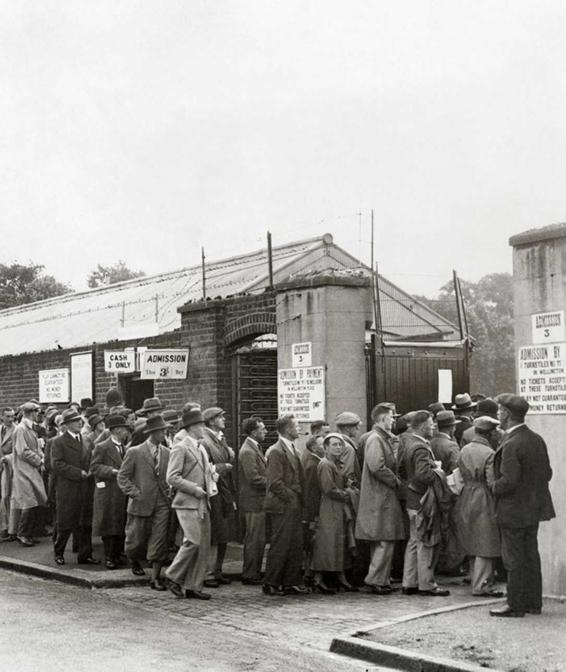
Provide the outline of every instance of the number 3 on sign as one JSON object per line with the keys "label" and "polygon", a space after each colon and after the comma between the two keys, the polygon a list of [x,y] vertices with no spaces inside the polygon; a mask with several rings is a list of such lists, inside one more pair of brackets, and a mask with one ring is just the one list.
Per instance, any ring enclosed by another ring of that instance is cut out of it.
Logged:
{"label": "number 3 on sign", "polygon": [[160,369],[160,377],[167,377],[169,373],[169,367],[164,367]]}

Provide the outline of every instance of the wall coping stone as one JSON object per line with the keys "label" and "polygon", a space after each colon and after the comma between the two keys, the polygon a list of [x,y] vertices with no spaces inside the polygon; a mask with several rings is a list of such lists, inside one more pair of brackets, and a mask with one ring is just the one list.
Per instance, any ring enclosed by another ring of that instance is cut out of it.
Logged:
{"label": "wall coping stone", "polygon": [[531,229],[513,236],[509,240],[509,245],[513,247],[517,247],[528,244],[566,237],[566,223],[557,223],[534,229]]}
{"label": "wall coping stone", "polygon": [[235,304],[243,303],[251,301],[258,301],[264,299],[271,299],[275,294],[275,290],[267,290],[258,294],[248,294],[215,299],[209,299],[205,301],[201,301],[183,304],[177,308],[177,312],[182,314],[207,310],[219,309],[229,305],[231,306]]}
{"label": "wall coping stone", "polygon": [[275,290],[281,292],[296,289],[301,289],[314,288],[326,286],[359,287],[369,287],[371,282],[369,277],[349,276],[341,276],[326,274],[310,277],[299,277],[276,285]]}

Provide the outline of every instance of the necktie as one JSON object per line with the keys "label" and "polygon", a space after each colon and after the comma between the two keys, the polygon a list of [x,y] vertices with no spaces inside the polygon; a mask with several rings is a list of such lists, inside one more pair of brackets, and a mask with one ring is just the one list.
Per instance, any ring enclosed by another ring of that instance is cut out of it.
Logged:
{"label": "necktie", "polygon": [[160,449],[159,445],[155,447],[154,458],[155,468],[155,472],[158,477],[159,475],[159,471],[160,453]]}

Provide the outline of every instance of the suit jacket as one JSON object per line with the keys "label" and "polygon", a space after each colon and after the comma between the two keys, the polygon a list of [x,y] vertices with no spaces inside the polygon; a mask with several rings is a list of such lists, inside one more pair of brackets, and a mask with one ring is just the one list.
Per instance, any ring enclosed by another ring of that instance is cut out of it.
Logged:
{"label": "suit jacket", "polygon": [[170,451],[166,446],[160,445],[160,460],[158,473],[156,469],[149,439],[142,443],[128,449],[117,476],[118,484],[123,493],[129,496],[127,512],[133,515],[148,517],[152,515],[159,500],[164,498],[168,501],[169,494],[166,479]]}
{"label": "suit jacket", "polygon": [[266,476],[266,460],[259,445],[255,445],[250,438],[246,438],[240,449],[238,457],[239,475],[238,483],[239,487],[239,500],[240,508],[245,512],[262,512],[265,499],[267,481]]}
{"label": "suit jacket", "polygon": [[118,485],[117,480],[117,475],[113,470],[119,470],[123,461],[124,447],[121,453],[111,437],[101,443],[94,445],[90,468],[95,480],[93,522],[93,531],[95,535],[106,536],[116,535],[123,536],[125,531],[127,498]]}
{"label": "suit jacket", "polygon": [[2,425],[0,432],[0,456],[11,454],[13,449],[13,433],[15,428],[14,424],[9,427]]}
{"label": "suit jacket", "polygon": [[303,501],[304,474],[300,459],[291,455],[280,439],[269,450],[267,457],[266,478],[267,482],[266,486],[265,511],[271,513],[283,513],[287,510],[302,509]]}
{"label": "suit jacket", "polygon": [[409,432],[403,442],[403,467],[407,482],[407,508],[417,510],[420,508],[420,500],[427,490],[428,486],[433,485],[436,477],[434,460],[434,456],[428,443],[426,440],[414,434]]}
{"label": "suit jacket", "polygon": [[94,481],[91,477],[83,479],[80,471],[89,472],[91,455],[88,447],[82,439],[78,443],[67,431],[51,442],[51,466],[56,479],[56,493],[55,491],[57,524],[60,530],[69,530],[80,526],[89,528],[92,524],[92,508]]}
{"label": "suit jacket", "polygon": [[495,475],[494,492],[496,499],[496,516],[500,527],[518,528],[532,526],[543,520],[548,520],[556,516],[548,486],[552,473],[546,445],[543,438],[524,425],[505,436],[495,454],[494,465]]}
{"label": "suit jacket", "polygon": [[[176,509],[198,509],[202,517],[209,506],[209,501],[214,491],[212,471],[207,454],[203,447],[186,437],[175,442],[171,450],[166,478],[169,485],[175,492],[172,505]],[[197,496],[197,488],[202,488],[208,495],[202,498]]]}
{"label": "suit jacket", "polygon": [[450,439],[448,435],[438,432],[431,441],[430,444],[436,460],[441,462],[443,471],[448,475],[452,473],[457,468],[460,451],[459,444],[455,441]]}

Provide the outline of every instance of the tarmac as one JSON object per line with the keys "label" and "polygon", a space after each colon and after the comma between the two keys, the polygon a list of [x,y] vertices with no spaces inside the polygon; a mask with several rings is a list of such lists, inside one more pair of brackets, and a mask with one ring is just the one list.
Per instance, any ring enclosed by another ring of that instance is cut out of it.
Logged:
{"label": "tarmac", "polygon": [[[51,580],[100,591],[125,604],[134,604],[153,611],[177,612],[180,617],[197,618],[202,624],[224,622],[229,627],[241,628],[244,618],[249,628],[266,634],[272,626],[274,634],[288,628],[289,641],[295,641],[296,645],[323,649],[392,669],[425,672],[476,672],[487,669],[504,672],[563,672],[566,668],[566,639],[560,636],[566,626],[566,604],[560,600],[546,600],[542,615],[515,619],[497,619],[488,616],[489,607],[504,601],[472,597],[461,579],[439,579],[452,590],[448,598],[404,596],[400,590],[384,598],[363,592],[306,598],[265,598],[258,587],[243,586],[236,581],[221,591],[223,599],[200,604],[182,605],[168,594],[147,590],[148,577],[135,577],[129,569],[107,570],[103,565],[76,565],[76,555],[67,550],[65,566],[55,565],[51,540],[43,537],[38,545],[28,549],[15,542],[0,542],[0,567]],[[230,543],[223,571],[234,580],[242,576],[242,546]],[[93,556],[103,558],[102,545],[94,543]],[[251,620],[251,613],[258,619],[257,624]]]}

